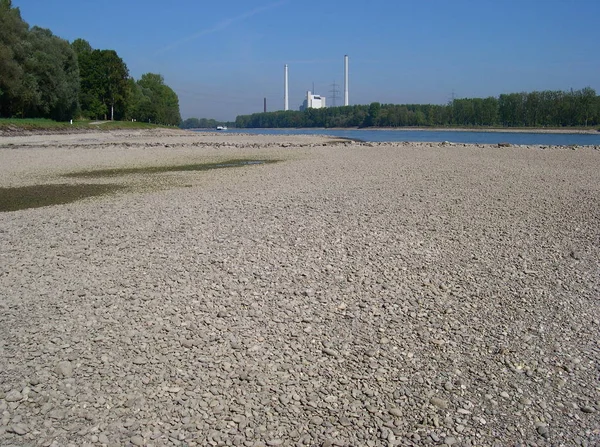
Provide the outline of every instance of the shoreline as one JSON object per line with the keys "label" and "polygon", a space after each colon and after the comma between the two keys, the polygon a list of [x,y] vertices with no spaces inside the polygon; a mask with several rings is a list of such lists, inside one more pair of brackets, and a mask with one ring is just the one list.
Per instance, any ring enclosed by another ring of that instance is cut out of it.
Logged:
{"label": "shoreline", "polygon": [[[399,132],[408,131],[421,132],[425,131],[438,132],[453,132],[508,133],[561,134],[588,134],[595,135],[600,134],[600,131],[593,129],[572,129],[550,128],[449,128],[437,127],[433,128],[423,127],[371,127],[367,128],[353,127],[332,127],[328,128],[322,127],[297,127],[293,128],[232,128],[240,131],[247,130],[332,130],[371,131],[394,131]],[[204,130],[206,129],[184,129],[189,131]]]}
{"label": "shoreline", "polygon": [[[313,130],[318,131],[322,130],[341,131],[380,131],[403,132],[458,132],[481,133],[500,133],[517,134],[521,133],[542,134],[599,135],[600,131],[594,128],[586,129],[577,128],[573,129],[567,128],[457,128],[431,127],[371,127],[367,128],[353,127],[297,127],[293,128],[230,128],[238,132],[257,130],[299,130],[308,131]],[[182,132],[214,132],[226,135],[228,133],[209,128],[186,129],[174,128],[136,129],[137,128],[126,129],[86,128],[78,127],[70,128],[66,127],[54,128],[33,128],[12,126],[10,127],[0,128],[0,139],[7,137],[24,136],[22,137],[41,135],[72,135],[96,133],[108,133],[116,131],[129,132],[161,130],[169,131],[173,133]]]}
{"label": "shoreline", "polygon": [[387,130],[410,131],[455,132],[470,132],[493,133],[527,133],[550,134],[599,134],[598,130],[586,129],[571,129],[549,128],[445,128],[437,127],[433,128],[421,127],[414,128],[410,127],[411,128],[370,128],[364,130]]}

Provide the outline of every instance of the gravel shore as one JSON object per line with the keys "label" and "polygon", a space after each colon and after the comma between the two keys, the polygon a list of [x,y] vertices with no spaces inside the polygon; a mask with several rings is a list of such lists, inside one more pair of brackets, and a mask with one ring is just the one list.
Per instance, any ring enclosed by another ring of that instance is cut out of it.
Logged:
{"label": "gravel shore", "polygon": [[[67,204],[0,213],[0,445],[31,446],[452,446],[600,446],[600,151],[594,148],[526,147],[425,143],[355,143],[310,136],[258,136],[172,131],[0,137],[0,188],[47,184],[113,183],[127,187],[120,192]],[[97,178],[62,177],[75,171],[210,163],[241,158],[279,162],[200,171],[143,173]]]}

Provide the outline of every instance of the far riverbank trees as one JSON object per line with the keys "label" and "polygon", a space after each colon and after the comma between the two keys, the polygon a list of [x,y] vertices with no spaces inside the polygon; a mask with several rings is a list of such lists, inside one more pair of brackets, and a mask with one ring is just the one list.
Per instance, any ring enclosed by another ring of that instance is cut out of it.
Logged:
{"label": "far riverbank trees", "polygon": [[600,98],[593,89],[588,87],[580,90],[560,91],[549,91],[503,94],[498,97],[456,99],[445,105],[413,104],[401,105],[373,103],[369,105],[360,105],[319,109],[309,109],[302,111],[280,111],[237,116],[235,125],[240,128],[351,127],[496,127],[559,127],[592,126],[600,125]]}

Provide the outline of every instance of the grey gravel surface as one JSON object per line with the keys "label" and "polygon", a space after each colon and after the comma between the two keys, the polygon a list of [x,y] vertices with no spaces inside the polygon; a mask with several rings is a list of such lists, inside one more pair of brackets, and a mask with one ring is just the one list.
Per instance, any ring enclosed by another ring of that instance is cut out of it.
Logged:
{"label": "grey gravel surface", "polygon": [[0,138],[0,186],[66,182],[59,175],[73,170],[235,158],[278,159],[279,163],[210,171],[128,176],[109,180],[133,185],[129,192],[67,204],[0,214],[0,445],[63,446],[435,446],[591,446],[600,445],[600,156],[596,148],[496,147],[489,145],[336,143],[316,137],[256,137],[172,132]]}

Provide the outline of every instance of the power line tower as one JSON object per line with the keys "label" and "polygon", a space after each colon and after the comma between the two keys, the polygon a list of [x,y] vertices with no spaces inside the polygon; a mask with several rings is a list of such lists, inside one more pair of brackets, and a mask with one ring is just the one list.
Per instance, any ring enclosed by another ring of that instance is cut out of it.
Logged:
{"label": "power line tower", "polygon": [[328,91],[331,93],[332,103],[332,107],[336,107],[337,101],[340,97],[340,90],[338,89],[339,85],[334,81],[331,85],[332,89]]}

